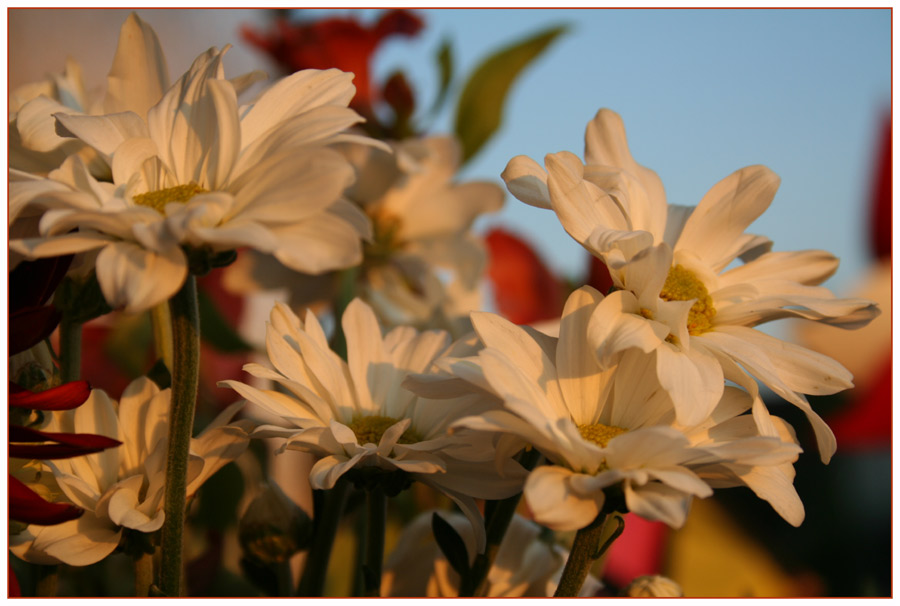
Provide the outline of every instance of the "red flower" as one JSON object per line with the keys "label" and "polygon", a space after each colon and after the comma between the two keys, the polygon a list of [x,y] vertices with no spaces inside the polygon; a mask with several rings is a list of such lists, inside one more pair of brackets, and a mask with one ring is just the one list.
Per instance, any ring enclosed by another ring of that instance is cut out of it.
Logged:
{"label": "red flower", "polygon": [[[18,425],[11,424],[9,428],[9,457],[28,459],[51,459],[68,458],[97,452],[122,444],[117,440],[101,435],[44,432]],[[75,506],[63,503],[51,503],[46,501],[20,481],[9,474],[9,518],[23,522],[44,525],[58,524],[79,517],[84,511]],[[32,392],[10,382],[9,406],[13,408],[51,411],[68,410],[81,406],[90,394],[90,387],[86,381],[75,381],[41,392]]]}
{"label": "red flower", "polygon": [[550,271],[528,243],[504,229],[493,229],[485,236],[489,252],[488,276],[493,285],[495,304],[499,312],[515,324],[530,324],[546,320],[559,318],[563,308],[566,292],[565,284]]}
{"label": "red flower", "polygon": [[[560,319],[565,301],[571,290],[565,280],[554,275],[534,250],[526,241],[503,229],[496,228],[487,233],[486,240],[489,252],[488,276],[493,286],[495,304],[500,314],[516,324],[531,324],[547,320]],[[613,283],[606,266],[598,259],[589,255],[587,276],[584,282],[604,294],[608,292]]]}
{"label": "red flower", "polygon": [[83,514],[83,510],[77,506],[64,503],[51,503],[45,500],[19,480],[9,474],[9,518],[29,524],[50,525],[60,524],[79,517]]}
{"label": "red flower", "polygon": [[373,26],[364,26],[354,19],[334,18],[305,23],[290,23],[282,19],[278,20],[272,30],[266,34],[261,34],[248,27],[241,29],[244,39],[267,53],[282,67],[290,73],[304,69],[319,69],[336,68],[355,74],[354,83],[358,92],[350,105],[363,115],[372,116],[371,107],[380,95],[373,88],[370,80],[369,69],[371,57],[384,39],[394,35],[415,36],[423,26],[422,20],[407,10],[396,9],[386,12]]}
{"label": "red flower", "polygon": [[50,336],[60,321],[62,315],[55,307],[45,305],[67,272],[73,255],[22,262],[9,273],[9,353],[14,354],[27,350]]}
{"label": "red flower", "polygon": [[81,405],[90,395],[90,385],[85,381],[74,381],[40,392],[32,392],[13,383],[9,383],[9,406],[24,409],[53,410],[71,410]]}
{"label": "red flower", "polygon": [[878,156],[875,163],[871,195],[870,226],[872,251],[877,259],[890,258],[891,254],[892,198],[892,122],[889,114],[884,121],[879,144]]}

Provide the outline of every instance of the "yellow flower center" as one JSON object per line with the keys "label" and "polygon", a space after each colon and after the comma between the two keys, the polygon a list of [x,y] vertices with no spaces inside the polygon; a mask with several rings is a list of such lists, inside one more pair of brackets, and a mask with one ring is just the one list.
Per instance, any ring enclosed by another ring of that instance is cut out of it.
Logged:
{"label": "yellow flower center", "polygon": [[603,448],[605,448],[611,439],[628,431],[628,429],[616,426],[610,426],[602,424],[591,424],[589,425],[578,425],[578,430],[583,438],[594,443]]}
{"label": "yellow flower center", "polygon": [[[363,445],[368,443],[379,444],[384,432],[399,420],[385,416],[374,415],[372,416],[355,416],[348,426],[354,433],[359,444]],[[420,437],[410,427],[404,432],[397,441],[398,444],[411,444],[421,441]]]}
{"label": "yellow flower center", "polygon": [[136,204],[152,208],[161,214],[165,214],[165,208],[166,204],[176,202],[182,203],[186,202],[196,195],[209,191],[192,182],[185,185],[181,185],[160,190],[140,194],[133,196],[133,200]]}
{"label": "yellow flower center", "polygon": [[676,265],[670,269],[659,297],[668,301],[684,301],[696,299],[688,314],[687,326],[689,334],[696,336],[708,331],[712,328],[712,321],[716,314],[712,299],[705,285],[693,272],[680,265]]}
{"label": "yellow flower center", "polygon": [[388,213],[378,211],[369,214],[373,225],[373,242],[365,244],[364,253],[367,261],[377,263],[385,262],[392,256],[394,252],[402,248],[404,243],[401,237],[402,220],[398,217]]}

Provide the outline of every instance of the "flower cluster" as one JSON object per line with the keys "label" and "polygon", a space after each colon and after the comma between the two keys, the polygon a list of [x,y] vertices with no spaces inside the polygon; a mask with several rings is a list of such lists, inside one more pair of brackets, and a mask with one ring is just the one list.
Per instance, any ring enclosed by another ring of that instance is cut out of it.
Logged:
{"label": "flower cluster", "polygon": [[[584,160],[569,152],[511,159],[501,176],[512,196],[551,212],[592,257],[591,274],[608,276],[608,293],[581,281],[569,291],[547,271],[537,272],[526,302],[507,290],[500,306],[542,323],[540,329],[480,310],[489,247],[472,225],[503,205],[503,189],[496,183],[460,180],[457,173],[481,143],[463,125],[451,136],[418,131],[412,92],[399,101],[397,79],[380,93],[368,78],[369,57],[388,34],[416,34],[424,23],[407,11],[391,11],[371,29],[343,19],[293,26],[282,20],[268,36],[246,30],[244,36],[292,71],[249,101],[239,101],[262,74],[225,78],[224,49],[209,48],[172,82],[156,33],[134,13],[125,20],[103,97],[89,99],[76,62],[68,62],[65,74],[15,92],[10,102],[10,252],[45,264],[19,264],[17,279],[34,268],[53,276],[39,292],[19,295],[25,312],[47,320],[20,347],[40,347],[58,322],[59,371],[49,370],[43,397],[14,386],[11,404],[28,423],[13,427],[11,456],[30,459],[10,475],[18,524],[10,536],[10,551],[26,563],[86,566],[120,551],[135,558],[136,593],[176,595],[196,585],[182,578],[187,553],[202,567],[240,561],[238,573],[265,595],[320,595],[345,508],[357,507],[358,565],[352,580],[357,595],[500,596],[591,596],[605,590],[590,568],[622,532],[624,512],[679,528],[687,522],[693,500],[727,487],[746,487],[794,527],[804,521],[804,507],[792,483],[802,444],[792,426],[764,401],[760,383],[801,410],[810,422],[823,463],[836,452],[835,436],[807,399],[851,388],[852,375],[833,359],[757,330],[772,319],[796,318],[847,328],[864,325],[879,312],[868,300],[836,298],[822,283],[837,270],[838,259],[823,251],[776,252],[766,237],[745,232],[774,199],[780,179],[764,165],[742,168],[713,186],[695,207],[668,204],[659,176],[632,158],[620,116],[604,108],[587,124]],[[265,342],[239,378],[226,372],[214,378],[236,402],[209,415],[198,392],[200,335],[244,353],[252,348],[217,311],[215,297],[198,298],[196,277],[229,265],[222,284],[248,302],[263,289],[279,293],[266,322],[243,322],[248,341]],[[159,360],[130,383],[118,401],[78,380],[81,324],[99,316],[111,325],[142,322]],[[552,30],[487,60],[466,88],[469,100],[486,75],[519,73],[522,56],[536,55],[560,31]],[[290,488],[311,492],[309,517],[275,483],[269,458],[248,447],[254,440],[271,445],[276,459],[298,461]],[[675,582],[656,576],[636,579],[627,595],[681,595]],[[221,470],[244,479],[209,489],[228,498],[196,498],[201,486]],[[210,530],[186,550],[185,529],[204,506]],[[386,526],[400,517],[408,525],[384,567]],[[396,111],[395,129],[378,122],[373,104],[383,97]],[[307,551],[301,575],[292,579],[288,559],[297,551]],[[54,406],[53,398],[74,390],[83,395]],[[494,249],[517,244],[495,231]],[[23,511],[26,501],[42,508],[35,516]],[[464,517],[434,508],[456,506]]]}

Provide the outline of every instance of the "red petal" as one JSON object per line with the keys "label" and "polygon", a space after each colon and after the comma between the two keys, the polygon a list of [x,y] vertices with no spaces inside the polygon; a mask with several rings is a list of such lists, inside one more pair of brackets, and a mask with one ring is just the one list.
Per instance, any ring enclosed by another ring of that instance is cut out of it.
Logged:
{"label": "red petal", "polygon": [[10,560],[8,563],[8,597],[21,597],[21,590],[15,574]]}
{"label": "red petal", "polygon": [[19,480],[9,475],[9,518],[15,520],[29,524],[50,525],[59,524],[79,517],[84,513],[80,507],[65,503],[51,503],[45,500]]}
{"label": "red petal", "polygon": [[47,302],[65,276],[73,258],[73,254],[59,257],[53,257],[21,262],[8,274],[9,286],[9,308],[12,314],[24,308],[42,306]]}
{"label": "red petal", "polygon": [[379,40],[392,35],[398,35],[413,36],[417,35],[424,26],[424,21],[419,17],[410,11],[402,9],[396,9],[383,14],[375,26],[374,31]]}
{"label": "red petal", "polygon": [[90,384],[86,381],[74,381],[40,392],[32,392],[10,382],[9,406],[27,409],[47,410],[51,411],[68,410],[76,408],[85,402],[90,394]]}
{"label": "red petal", "polygon": [[9,456],[14,458],[35,459],[59,459],[90,454],[121,445],[121,441],[101,435],[80,433],[81,434],[44,432],[12,424],[9,428],[9,438],[11,442],[37,443],[51,442],[55,444],[9,444]]}
{"label": "red petal", "polygon": [[61,314],[57,309],[51,306],[38,306],[21,309],[9,315],[9,353],[14,354],[27,350],[50,336],[60,322]]}
{"label": "red petal", "polygon": [[488,277],[492,281],[495,304],[500,313],[516,324],[528,324],[560,317],[563,308],[565,292],[563,283],[552,274],[529,244],[511,233],[501,229],[493,229],[487,235],[486,240],[489,251]]}
{"label": "red petal", "polygon": [[882,128],[879,153],[875,166],[871,199],[870,218],[872,250],[877,258],[891,258],[892,214],[892,124],[889,114]]}
{"label": "red petal", "polygon": [[604,576],[616,585],[624,587],[638,576],[658,574],[662,572],[668,532],[668,528],[664,523],[645,520],[634,514],[630,513],[625,515],[625,531],[612,545],[607,563]]}
{"label": "red petal", "polygon": [[827,419],[842,449],[858,452],[867,450],[890,448],[892,427],[891,415],[892,409],[892,357],[888,354],[881,362],[882,366],[880,370],[867,385],[853,389],[847,394],[851,401],[836,414]]}
{"label": "red petal", "polygon": [[598,258],[591,255],[589,259],[588,277],[587,284],[591,286],[600,292],[605,295],[613,285],[613,281],[605,264]]}

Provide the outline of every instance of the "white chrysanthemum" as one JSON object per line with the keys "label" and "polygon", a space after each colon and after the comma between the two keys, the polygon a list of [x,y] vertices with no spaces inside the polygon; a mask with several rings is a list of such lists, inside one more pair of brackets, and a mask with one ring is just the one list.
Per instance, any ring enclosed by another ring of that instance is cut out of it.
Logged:
{"label": "white chrysanthemum", "polygon": [[[609,362],[618,351],[633,348],[657,352],[659,380],[672,396],[681,423],[698,423],[714,409],[724,388],[724,379],[732,380],[757,394],[756,378],[805,412],[814,428],[822,458],[827,461],[836,449],[832,432],[811,408],[803,394],[827,395],[852,387],[851,375],[832,359],[766,335],[752,328],[762,323],[784,317],[799,317],[849,327],[867,322],[878,313],[871,301],[837,298],[820,284],[835,272],[839,261],[825,251],[769,252],[772,243],[765,238],[743,232],[771,204],[780,179],[764,166],[751,166],[737,171],[714,186],[695,208],[667,204],[661,180],[653,171],[636,163],[630,154],[621,118],[610,110],[601,110],[587,128],[585,164],[568,151],[546,156],[546,171],[524,155],[512,159],[503,174],[510,192],[526,203],[554,210],[568,233],[607,265],[618,291],[606,299],[588,328],[602,362]],[[746,263],[731,267],[737,257]]]}
{"label": "white chrysanthemum", "polygon": [[[251,106],[238,107],[236,85],[223,77],[222,52],[214,48],[199,56],[190,68],[144,115],[132,110],[96,116],[56,113],[58,127],[93,148],[112,169],[112,185],[95,182],[75,156],[47,179],[13,181],[10,196],[17,209],[29,205],[47,209],[40,222],[41,238],[12,241],[10,247],[33,258],[97,250],[97,277],[109,304],[136,312],[168,299],[182,284],[189,268],[182,246],[212,254],[247,246],[271,255],[295,270],[315,273],[350,266],[361,261],[361,238],[370,235],[369,221],[355,206],[341,199],[341,193],[354,180],[353,169],[345,159],[328,145],[343,140],[363,140],[343,132],[362,119],[346,106],[353,95],[352,75],[335,70],[298,72],[274,84]],[[146,57],[131,57],[136,63]]]}
{"label": "white chrysanthemum", "polygon": [[68,57],[63,74],[53,74],[40,81],[24,85],[10,92],[8,124],[9,142],[9,165],[11,176],[19,171],[37,175],[45,175],[51,170],[58,167],[67,156],[86,150],[89,156],[96,155],[80,141],[61,137],[55,133],[55,122],[52,117],[52,113],[60,111],[86,112],[89,102],[84,85],[81,67],[74,59]]}
{"label": "white chrysanthemum", "polygon": [[275,380],[286,391],[264,390],[232,380],[221,382],[283,422],[279,426],[262,425],[254,433],[254,437],[284,437],[286,448],[312,453],[318,459],[310,472],[310,483],[314,489],[331,489],[342,475],[357,468],[407,472],[410,478],[434,486],[461,506],[478,533],[480,547],[484,545],[484,527],[473,498],[501,499],[520,491],[523,478],[521,467],[510,459],[506,464],[503,478],[497,475],[491,462],[496,458],[490,435],[449,435],[447,430],[456,419],[482,411],[481,398],[468,396],[450,400],[433,400],[417,396],[400,386],[409,374],[426,372],[451,343],[445,331],[418,332],[410,327],[397,327],[383,336],[372,309],[358,298],[348,305],[342,320],[348,353],[347,363],[331,350],[316,316],[308,311],[303,322],[285,305],[276,303],[267,326],[266,348],[274,370],[250,363],[243,369],[258,378]]}
{"label": "white chrysanthemum", "polygon": [[[163,503],[171,389],[161,390],[150,380],[144,377],[132,382],[125,390],[118,404],[100,390],[93,390],[88,400],[76,409],[51,413],[44,431],[91,433],[118,438],[123,445],[94,454],[46,462],[58,486],[70,501],[86,511],[79,519],[52,526],[29,525],[25,531],[10,537],[10,550],[19,557],[32,563],[83,566],[97,562],[113,552],[118,545],[125,529],[147,533],[159,530],[164,520]],[[227,424],[241,406],[235,405],[222,412],[203,432],[191,440],[187,482],[187,496],[192,496],[210,476],[245,450],[249,442],[249,423],[245,421]]]}
{"label": "white chrysanthemum", "polygon": [[[586,339],[587,327],[603,296],[588,286],[570,295],[561,319],[559,340],[514,325],[494,314],[473,314],[473,323],[485,348],[475,357],[444,361],[440,364],[454,375],[501,399],[505,408],[459,420],[455,426],[512,434],[519,442],[535,446],[552,464],[535,469],[527,480],[524,493],[536,521],[558,531],[573,530],[587,526],[604,509],[610,488],[621,492],[628,509],[650,520],[661,520],[676,528],[683,524],[693,496],[708,497],[713,491],[702,475],[705,469],[714,469],[716,478],[748,485],[794,525],[802,521],[802,508],[789,480],[780,482],[768,476],[784,474],[801,449],[792,441],[784,441],[764,408],[757,407],[756,416],[736,416],[750,409],[753,400],[738,388],[728,388],[710,417],[690,428],[678,424],[670,397],[654,375],[655,356],[635,351],[624,352],[612,367],[603,370],[593,356],[594,348]],[[465,388],[447,384],[444,390],[455,395]],[[753,473],[759,468],[770,468],[771,474]]]}
{"label": "white chrysanthemum", "polygon": [[[460,146],[454,138],[443,136],[395,143],[393,157],[377,149],[357,147],[349,155],[361,176],[347,195],[362,205],[373,221],[374,241],[367,249],[363,294],[383,319],[394,325],[407,324],[453,328],[466,321],[469,312],[479,308],[480,297],[478,291],[486,262],[485,244],[471,232],[472,223],[481,215],[499,210],[503,201],[502,189],[489,182],[454,182],[460,163]],[[385,175],[392,177],[385,190]]]}
{"label": "white chrysanthemum", "polygon": [[[154,31],[133,12],[122,25],[115,54],[107,79],[106,90],[102,96],[87,94],[80,65],[72,58],[67,59],[64,72],[18,88],[10,94],[10,160],[11,176],[23,172],[42,175],[59,166],[68,155],[77,152],[88,160],[93,174],[108,180],[112,168],[81,140],[58,134],[55,113],[96,115],[133,112],[145,119],[149,109],[157,104],[171,84],[162,48]],[[239,93],[266,76],[263,72],[254,71],[231,80]]]}
{"label": "white chrysanthemum", "polygon": [[[359,295],[371,305],[384,325],[445,329],[457,336],[471,330],[467,314],[481,307],[480,288],[486,261],[484,241],[471,231],[472,224],[481,215],[498,210],[503,202],[503,190],[495,184],[480,181],[456,182],[460,154],[458,141],[450,137],[440,136],[391,143],[393,153],[367,145],[347,144],[338,147],[356,169],[357,179],[344,195],[365,210],[373,225],[373,242],[364,246],[363,265],[355,275]],[[324,276],[319,279],[298,275],[259,254],[245,256],[226,270],[226,287],[235,292],[248,292],[288,288],[290,306],[296,310],[330,303],[337,286],[336,276]]]}
{"label": "white chrysanthemum", "polygon": [[[512,519],[487,576],[484,597],[548,597],[554,594],[568,554],[561,546],[541,536],[542,530],[539,526],[515,514]],[[459,593],[459,576],[452,568],[435,542],[431,526],[432,512],[426,512],[419,515],[405,527],[385,565],[380,595],[399,597],[457,597]],[[442,512],[438,514],[452,525],[464,541],[471,561],[475,559],[475,543],[471,528],[462,516]],[[603,585],[590,574],[578,594],[582,597],[592,597]]]}

